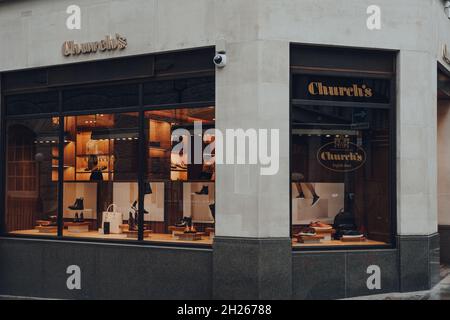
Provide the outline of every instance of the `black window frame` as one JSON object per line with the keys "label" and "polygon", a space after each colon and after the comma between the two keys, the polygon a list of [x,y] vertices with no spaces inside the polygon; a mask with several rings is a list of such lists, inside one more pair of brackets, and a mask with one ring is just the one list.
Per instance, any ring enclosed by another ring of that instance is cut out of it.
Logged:
{"label": "black window frame", "polygon": [[[58,95],[58,112],[39,114],[39,118],[59,117],[60,123],[64,123],[64,117],[101,113],[112,113],[135,112],[139,113],[139,134],[141,138],[139,143],[138,186],[140,218],[143,222],[144,216],[142,211],[144,207],[145,161],[147,154],[145,150],[145,111],[168,109],[197,108],[216,106],[214,91],[213,101],[203,101],[163,105],[144,106],[143,85],[148,82],[209,77],[215,88],[215,70],[212,60],[214,48],[201,48],[186,52],[191,54],[197,50],[201,52],[201,58],[205,57],[205,52],[211,51],[210,68],[204,68],[205,60],[199,64],[203,67],[197,70],[168,73],[155,73],[147,77],[143,77],[96,82],[90,82],[47,87],[23,88],[16,90],[6,90],[4,73],[0,73],[0,150],[1,154],[0,159],[3,164],[0,168],[0,237],[36,240],[50,240],[128,245],[186,248],[211,249],[213,245],[180,242],[176,243],[153,240],[149,241],[144,241],[143,223],[139,223],[138,240],[101,239],[91,238],[76,238],[63,235],[63,199],[64,171],[64,125],[59,125],[59,140],[58,149],[59,153],[58,166],[58,229],[57,236],[49,235],[22,235],[6,233],[6,146],[7,120],[35,119],[36,114],[15,115],[7,116],[6,111],[5,97],[11,95],[56,91]],[[63,94],[65,90],[100,87],[116,85],[127,85],[134,84],[138,86],[138,102],[136,106],[105,109],[91,109],[72,111],[64,111],[63,106]],[[160,58],[164,60],[165,54],[147,56],[153,60]],[[183,52],[167,54],[176,57],[183,54]],[[17,73],[27,72],[18,69]],[[142,59],[143,55],[135,57]],[[99,64],[105,60],[98,60]]]}

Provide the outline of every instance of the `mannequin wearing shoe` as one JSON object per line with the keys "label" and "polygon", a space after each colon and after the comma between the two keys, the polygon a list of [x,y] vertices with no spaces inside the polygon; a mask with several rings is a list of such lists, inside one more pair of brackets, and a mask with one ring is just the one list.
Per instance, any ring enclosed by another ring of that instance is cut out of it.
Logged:
{"label": "mannequin wearing shoe", "polygon": [[319,202],[320,198],[320,196],[316,193],[315,186],[311,183],[302,182],[306,179],[302,173],[293,173],[292,176],[292,180],[295,181],[295,185],[298,192],[297,200],[298,199],[305,199],[305,195],[304,191],[303,186],[310,192],[313,197],[311,207],[314,207]]}

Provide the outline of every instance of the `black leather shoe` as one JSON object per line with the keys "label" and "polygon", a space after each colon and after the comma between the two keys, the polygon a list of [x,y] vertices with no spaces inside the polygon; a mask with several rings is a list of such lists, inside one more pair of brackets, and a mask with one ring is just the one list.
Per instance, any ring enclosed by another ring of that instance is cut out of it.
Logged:
{"label": "black leather shoe", "polygon": [[215,203],[212,204],[210,204],[209,207],[212,215],[215,220]]}
{"label": "black leather shoe", "polygon": [[78,213],[75,213],[75,216],[73,222],[75,223],[79,223],[80,222]]}
{"label": "black leather shoe", "polygon": [[74,205],[67,207],[71,210],[84,210],[84,200],[83,198],[79,198],[75,201]]}
{"label": "black leather shoe", "polygon": [[197,195],[208,195],[209,193],[209,187],[207,186],[202,186],[204,187],[200,190],[202,191],[196,192]]}
{"label": "black leather shoe", "polygon": [[185,218],[181,218],[183,219],[179,220],[179,222],[174,225],[177,227],[186,227],[187,225],[187,220]]}

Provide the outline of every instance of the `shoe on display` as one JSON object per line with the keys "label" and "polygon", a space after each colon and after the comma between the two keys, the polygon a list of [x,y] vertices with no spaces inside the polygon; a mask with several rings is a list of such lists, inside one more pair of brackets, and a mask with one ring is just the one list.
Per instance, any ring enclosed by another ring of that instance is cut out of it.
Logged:
{"label": "shoe on display", "polygon": [[320,199],[320,197],[316,195],[316,196],[313,197],[313,201],[311,205],[311,207],[315,207],[316,206]]}
{"label": "shoe on display", "polygon": [[212,204],[210,204],[209,207],[212,215],[215,221],[215,203]]}
{"label": "shoe on display", "polygon": [[297,197],[297,199],[305,199],[305,195],[302,191]]}
{"label": "shoe on display", "polygon": [[75,213],[75,216],[73,220],[74,223],[79,223],[80,221],[79,222],[79,217],[78,213]]}
{"label": "shoe on display", "polygon": [[177,227],[185,227],[187,226],[187,222],[186,218],[182,218],[181,220],[174,225]]}
{"label": "shoe on display", "polygon": [[74,204],[74,205],[67,207],[71,210],[84,210],[84,199],[82,198],[77,198]]}
{"label": "shoe on display", "polygon": [[[134,212],[138,212],[138,208],[137,207],[138,201],[136,200],[132,205],[131,207]],[[149,212],[148,211],[144,209],[144,214],[149,214]]]}
{"label": "shoe on display", "polygon": [[84,214],[85,213],[81,212],[79,218],[79,222],[84,222]]}
{"label": "shoe on display", "polygon": [[332,229],[333,227],[331,225],[324,223],[320,221],[315,221],[317,222],[311,222],[310,227],[318,229],[329,230],[327,229]]}
{"label": "shoe on display", "polygon": [[199,192],[195,192],[195,194],[200,195],[208,195],[209,193],[209,187],[207,186],[203,186],[201,190]]}
{"label": "shoe on display", "polygon": [[132,212],[130,210],[129,214],[129,218],[128,221],[129,231],[133,231],[135,228],[135,223]]}

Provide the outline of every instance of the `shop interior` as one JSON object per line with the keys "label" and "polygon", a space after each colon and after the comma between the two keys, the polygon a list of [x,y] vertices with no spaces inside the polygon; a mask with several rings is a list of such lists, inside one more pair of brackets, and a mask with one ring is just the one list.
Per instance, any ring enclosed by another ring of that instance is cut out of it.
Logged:
{"label": "shop interior", "polygon": [[294,247],[315,247],[384,246],[391,242],[391,224],[389,212],[389,157],[390,151],[389,128],[389,111],[385,109],[295,105],[293,109],[291,173],[292,229]]}
{"label": "shop interior", "polygon": [[[19,235],[57,236],[59,159],[59,138],[60,126],[64,126],[63,157],[63,237],[120,240],[137,240],[140,221],[144,223],[143,227],[144,242],[193,243],[201,245],[211,245],[215,234],[215,172],[214,154],[197,164],[189,160],[189,148],[193,149],[196,141],[200,141],[202,149],[214,142],[215,106],[200,107],[159,109],[144,112],[144,137],[139,136],[139,112],[107,113],[95,113],[64,117],[64,123],[60,123],[60,117],[8,121],[7,168],[7,226],[9,233]],[[139,154],[145,157],[143,197],[144,210],[139,210]],[[141,139],[144,139],[145,150],[140,153]],[[201,131],[194,130],[194,123],[201,124]],[[176,145],[182,146],[180,151],[173,151]],[[184,135],[175,134],[181,129]]]}

